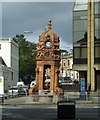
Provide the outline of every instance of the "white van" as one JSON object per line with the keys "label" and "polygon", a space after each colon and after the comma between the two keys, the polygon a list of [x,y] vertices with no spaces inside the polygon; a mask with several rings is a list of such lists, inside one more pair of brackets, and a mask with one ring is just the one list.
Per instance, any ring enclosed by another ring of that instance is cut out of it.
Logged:
{"label": "white van", "polygon": [[30,85],[30,87],[32,87],[36,85],[36,81],[32,81]]}
{"label": "white van", "polygon": [[18,82],[17,81],[17,86],[25,86],[24,82],[22,81]]}

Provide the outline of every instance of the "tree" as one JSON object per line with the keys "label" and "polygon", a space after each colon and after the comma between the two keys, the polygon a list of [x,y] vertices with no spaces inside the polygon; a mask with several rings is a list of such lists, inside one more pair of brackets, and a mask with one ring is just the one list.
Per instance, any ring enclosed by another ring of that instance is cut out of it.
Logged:
{"label": "tree", "polygon": [[[12,39],[19,44],[19,77],[23,79],[25,76],[35,76],[35,72],[36,62],[36,47],[37,47],[36,43],[28,41],[26,39],[23,34],[19,34],[21,35],[17,35],[14,37]],[[29,84],[31,81],[32,80],[28,80]],[[25,80],[24,81],[25,83]],[[27,85],[27,82],[26,83]]]}

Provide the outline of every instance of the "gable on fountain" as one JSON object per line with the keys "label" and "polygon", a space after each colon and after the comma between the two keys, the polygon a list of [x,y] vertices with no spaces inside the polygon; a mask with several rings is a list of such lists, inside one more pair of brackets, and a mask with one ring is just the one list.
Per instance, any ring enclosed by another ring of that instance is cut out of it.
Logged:
{"label": "gable on fountain", "polygon": [[39,37],[38,47],[37,52],[37,60],[42,59],[43,59],[47,60],[45,59],[49,60],[53,59],[56,60],[54,59],[59,60],[60,60],[60,52],[59,45],[60,39],[59,41],[59,36],[52,31],[52,26],[51,28],[52,24],[50,19],[48,22],[48,24],[45,30]]}

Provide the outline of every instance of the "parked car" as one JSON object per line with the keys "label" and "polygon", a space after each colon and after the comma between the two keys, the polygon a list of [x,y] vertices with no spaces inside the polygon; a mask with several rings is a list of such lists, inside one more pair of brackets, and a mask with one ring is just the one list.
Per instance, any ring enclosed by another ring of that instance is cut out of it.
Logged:
{"label": "parked car", "polygon": [[72,81],[70,82],[62,82],[62,85],[72,85],[76,84]]}
{"label": "parked car", "polygon": [[24,94],[28,95],[28,91],[29,87],[26,85],[22,86],[20,86],[20,89],[21,87],[24,92]]}
{"label": "parked car", "polygon": [[13,86],[9,88],[8,95],[14,97],[12,96],[25,95],[27,94],[26,86]]}
{"label": "parked car", "polygon": [[18,95],[26,95],[27,93],[25,89],[21,86],[19,86],[18,89]]}
{"label": "parked car", "polygon": [[18,86],[11,86],[8,91],[8,95],[11,96],[17,96],[19,94],[18,91],[19,90]]}

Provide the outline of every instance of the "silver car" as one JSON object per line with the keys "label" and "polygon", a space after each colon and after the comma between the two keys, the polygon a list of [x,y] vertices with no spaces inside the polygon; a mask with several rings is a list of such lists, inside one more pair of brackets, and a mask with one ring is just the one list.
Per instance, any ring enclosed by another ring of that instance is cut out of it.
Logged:
{"label": "silver car", "polygon": [[13,86],[9,88],[8,95],[11,96],[17,96],[19,93],[19,87],[17,86]]}

